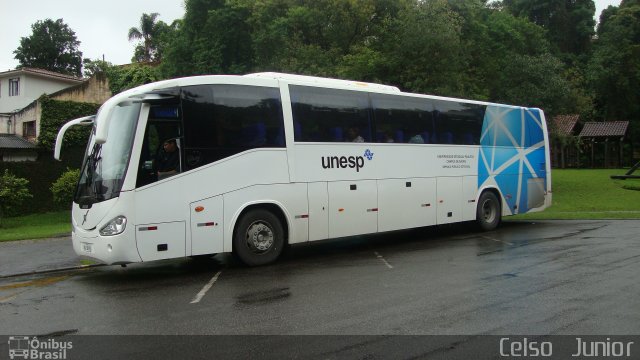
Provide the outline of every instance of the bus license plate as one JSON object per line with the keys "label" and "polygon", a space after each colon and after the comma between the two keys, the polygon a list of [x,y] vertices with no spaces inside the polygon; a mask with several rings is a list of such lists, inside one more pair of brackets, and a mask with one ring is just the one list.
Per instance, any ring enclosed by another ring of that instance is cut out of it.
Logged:
{"label": "bus license plate", "polygon": [[93,253],[93,244],[87,243],[82,243],[82,251],[88,253]]}

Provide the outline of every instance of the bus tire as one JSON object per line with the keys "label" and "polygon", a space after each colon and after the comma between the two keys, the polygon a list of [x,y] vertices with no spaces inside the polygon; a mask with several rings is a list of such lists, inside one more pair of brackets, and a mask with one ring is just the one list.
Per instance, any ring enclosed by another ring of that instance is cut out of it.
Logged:
{"label": "bus tire", "polygon": [[273,262],[279,257],[283,250],[285,244],[283,227],[278,217],[268,210],[262,209],[254,209],[243,215],[239,221],[235,229],[233,239],[233,249],[236,256],[248,266],[258,266],[268,264]]}
{"label": "bus tire", "polygon": [[485,231],[494,230],[499,224],[501,220],[501,205],[497,196],[491,191],[486,191],[481,194],[479,199],[476,214],[476,220],[480,228]]}

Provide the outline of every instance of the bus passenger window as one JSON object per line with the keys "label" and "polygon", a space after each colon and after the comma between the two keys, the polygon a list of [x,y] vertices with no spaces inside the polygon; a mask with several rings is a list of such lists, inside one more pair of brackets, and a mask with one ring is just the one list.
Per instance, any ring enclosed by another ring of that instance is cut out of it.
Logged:
{"label": "bus passenger window", "polygon": [[284,147],[284,123],[279,89],[254,86],[228,85],[198,85],[183,87],[182,98],[182,103],[185,133],[184,144],[185,155],[187,160],[185,165],[187,170],[199,167],[254,148],[269,147]]}
{"label": "bus passenger window", "polygon": [[[354,142],[367,142],[372,140],[369,103],[367,93],[362,92],[290,85],[290,87],[294,124],[295,128],[294,135],[294,140],[298,142]],[[350,136],[352,132],[358,133],[354,136]]]}

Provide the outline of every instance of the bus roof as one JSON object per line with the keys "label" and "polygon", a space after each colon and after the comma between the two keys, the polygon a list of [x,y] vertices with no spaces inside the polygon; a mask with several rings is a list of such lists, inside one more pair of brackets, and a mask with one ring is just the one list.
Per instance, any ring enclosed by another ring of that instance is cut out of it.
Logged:
{"label": "bus roof", "polygon": [[263,72],[261,73],[255,73],[244,75],[245,77],[260,78],[265,78],[281,80],[289,82],[312,84],[330,87],[340,87],[364,89],[399,93],[401,92],[399,88],[394,86],[356,81],[308,76],[273,72]]}

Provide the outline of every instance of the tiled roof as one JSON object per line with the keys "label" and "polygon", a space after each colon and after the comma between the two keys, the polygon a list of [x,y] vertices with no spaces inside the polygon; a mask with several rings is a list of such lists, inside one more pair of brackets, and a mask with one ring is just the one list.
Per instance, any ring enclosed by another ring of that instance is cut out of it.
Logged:
{"label": "tiled roof", "polygon": [[81,82],[83,79],[75,76],[58,73],[52,71],[36,68],[23,67],[23,68],[17,69],[5,72],[0,72],[0,76],[14,76],[20,73],[24,73],[29,74],[42,76],[51,78],[55,78],[75,82]]}
{"label": "tiled roof", "polygon": [[35,149],[36,145],[18,136],[10,134],[0,134],[0,148],[9,149]]}
{"label": "tiled roof", "polygon": [[626,134],[629,122],[627,121],[612,121],[608,122],[589,122],[585,123],[583,128],[579,136],[582,137],[604,137],[615,136],[620,137]]}
{"label": "tiled roof", "polygon": [[553,118],[555,132],[561,135],[570,135],[572,134],[577,123],[579,119],[579,115],[558,115]]}

